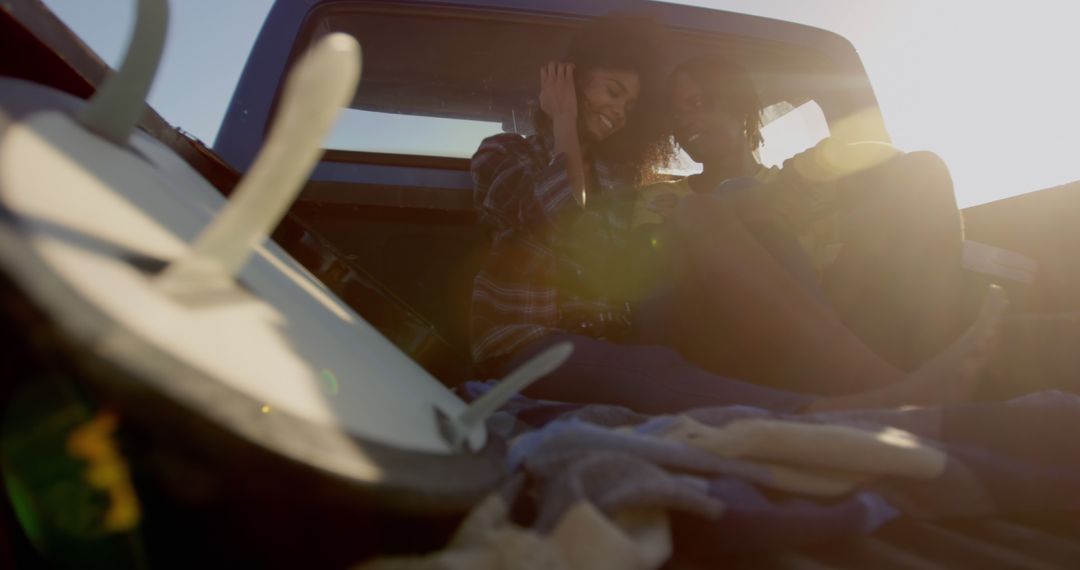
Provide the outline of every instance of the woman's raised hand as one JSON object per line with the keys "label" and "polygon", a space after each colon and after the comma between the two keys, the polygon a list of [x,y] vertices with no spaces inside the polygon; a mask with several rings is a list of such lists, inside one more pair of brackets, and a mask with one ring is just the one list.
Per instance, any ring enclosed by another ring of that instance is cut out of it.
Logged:
{"label": "woman's raised hand", "polygon": [[541,109],[554,121],[563,120],[577,121],[577,98],[574,81],[574,64],[562,62],[549,62],[540,68],[540,90],[539,101]]}
{"label": "woman's raised hand", "polygon": [[577,125],[577,97],[574,80],[574,64],[562,62],[549,62],[540,68],[540,81],[541,85],[539,99],[541,110],[552,119],[552,129],[554,137],[553,155],[564,154],[567,158],[566,167],[569,185],[573,196],[579,206],[584,206],[586,198],[585,181],[585,169]]}

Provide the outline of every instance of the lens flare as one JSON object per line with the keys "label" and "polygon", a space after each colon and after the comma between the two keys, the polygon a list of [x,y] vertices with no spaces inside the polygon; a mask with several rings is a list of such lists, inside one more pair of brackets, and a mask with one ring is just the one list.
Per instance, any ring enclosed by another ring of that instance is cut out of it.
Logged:
{"label": "lens flare", "polygon": [[334,372],[328,369],[323,369],[321,372],[321,376],[324,381],[324,387],[328,394],[335,397],[339,394],[340,388],[340,383]]}

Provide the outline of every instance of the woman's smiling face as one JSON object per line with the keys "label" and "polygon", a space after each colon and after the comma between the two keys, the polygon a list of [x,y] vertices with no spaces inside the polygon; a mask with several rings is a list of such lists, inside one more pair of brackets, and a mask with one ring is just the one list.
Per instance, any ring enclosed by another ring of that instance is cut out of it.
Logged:
{"label": "woman's smiling face", "polygon": [[628,114],[633,110],[640,93],[640,81],[637,73],[633,71],[623,71],[601,69],[593,70],[586,75],[581,93],[581,107],[579,111],[579,123],[582,135],[592,142],[599,142],[622,130],[626,126]]}

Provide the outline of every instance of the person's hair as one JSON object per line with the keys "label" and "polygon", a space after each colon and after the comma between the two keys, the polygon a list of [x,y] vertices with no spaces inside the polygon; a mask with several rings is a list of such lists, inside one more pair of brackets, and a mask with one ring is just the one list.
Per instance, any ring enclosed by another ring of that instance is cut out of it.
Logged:
{"label": "person's hair", "polygon": [[742,118],[742,122],[745,136],[753,151],[763,145],[762,129],[762,106],[757,90],[745,69],[727,58],[715,55],[705,55],[690,59],[677,66],[673,73],[684,73],[691,77],[703,90],[707,99],[714,104],[722,105],[725,111]]}
{"label": "person's hair", "polygon": [[[675,153],[666,116],[662,86],[662,27],[656,22],[648,18],[620,15],[610,15],[592,21],[577,33],[571,42],[563,60],[575,65],[574,77],[580,110],[585,84],[591,73],[598,70],[635,72],[639,77],[640,91],[635,107],[627,112],[627,120],[624,128],[596,144],[591,150],[593,157],[618,166],[631,169],[640,182],[648,181],[655,175],[657,169],[670,163]],[[533,126],[537,133],[550,134],[552,127],[551,119],[536,106],[533,113]]]}

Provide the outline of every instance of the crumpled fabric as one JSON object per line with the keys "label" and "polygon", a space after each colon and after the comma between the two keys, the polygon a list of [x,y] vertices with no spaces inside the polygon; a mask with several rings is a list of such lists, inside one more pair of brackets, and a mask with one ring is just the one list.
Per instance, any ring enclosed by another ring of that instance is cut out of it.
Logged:
{"label": "crumpled fabric", "polygon": [[[1080,396],[1058,392],[1045,392],[1006,402],[804,415],[782,414],[744,406],[695,409],[679,415],[648,416],[615,406],[570,404],[515,397],[489,423],[489,434],[510,441],[506,464],[509,482],[472,512],[453,541],[444,550],[425,557],[378,561],[373,568],[657,568],[674,552],[701,562],[718,563],[731,554],[785,549],[870,534],[899,515],[927,518],[991,515],[1018,511],[1080,509],[1080,439],[1068,436],[1080,423]],[[465,392],[474,397],[484,393],[486,384],[470,383]]]}
{"label": "crumpled fabric", "polygon": [[509,504],[497,493],[489,496],[469,514],[451,541],[443,550],[428,556],[384,558],[359,566],[357,570],[493,570],[510,569],[533,570],[645,570],[659,567],[670,557],[671,545],[668,518],[662,509],[621,510],[613,514],[605,514],[588,501],[576,501],[562,511],[545,534],[511,523]]}

